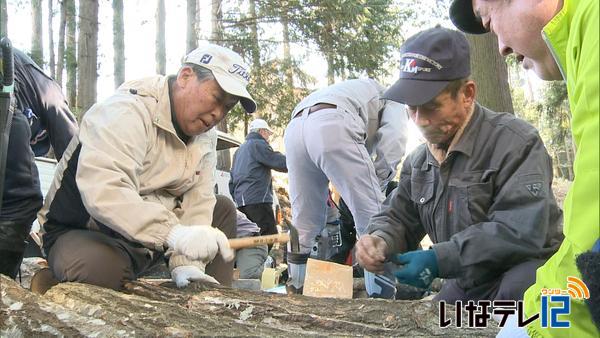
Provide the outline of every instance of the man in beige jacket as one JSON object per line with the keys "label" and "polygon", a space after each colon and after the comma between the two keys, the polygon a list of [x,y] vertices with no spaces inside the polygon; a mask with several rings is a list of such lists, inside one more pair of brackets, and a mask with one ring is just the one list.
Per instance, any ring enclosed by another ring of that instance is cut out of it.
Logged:
{"label": "man in beige jacket", "polygon": [[256,105],[246,89],[249,79],[249,69],[234,51],[215,45],[209,45],[196,49],[186,56],[177,75],[152,77],[125,83],[108,99],[91,107],[85,114],[78,137],[74,137],[59,164],[54,180],[38,218],[43,228],[44,250],[54,276],[61,282],[73,281],[120,289],[125,281],[132,280],[167,255],[173,281],[182,288],[193,279],[231,284],[233,253],[226,238],[236,237],[235,207],[231,201],[214,195],[217,135],[214,128],[239,101],[248,114],[256,111]]}

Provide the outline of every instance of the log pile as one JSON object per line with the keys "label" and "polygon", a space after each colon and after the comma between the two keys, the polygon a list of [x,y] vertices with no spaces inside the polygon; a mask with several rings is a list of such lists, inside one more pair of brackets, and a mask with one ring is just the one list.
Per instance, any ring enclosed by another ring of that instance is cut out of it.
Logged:
{"label": "log pile", "polygon": [[77,336],[100,337],[158,336],[165,337],[217,336],[394,336],[493,337],[498,332],[497,323],[491,322],[493,328],[477,329],[440,328],[438,324],[438,306],[428,301],[394,301],[365,299],[343,300],[281,295],[235,289],[214,285],[194,283],[184,290],[177,289],[169,282],[158,285],[144,281],[138,281],[127,284],[124,293],[93,286],[75,283],[63,283],[52,288],[42,297],[28,291],[9,278],[0,275],[1,296],[0,309],[0,337]]}

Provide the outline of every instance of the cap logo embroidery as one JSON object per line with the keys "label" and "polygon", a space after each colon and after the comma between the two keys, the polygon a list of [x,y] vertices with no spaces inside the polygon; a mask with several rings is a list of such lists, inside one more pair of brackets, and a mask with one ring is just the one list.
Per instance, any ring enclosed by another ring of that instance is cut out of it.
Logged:
{"label": "cap logo embroidery", "polygon": [[208,54],[204,54],[200,59],[200,62],[204,64],[208,64],[210,63],[212,59],[212,55]]}
{"label": "cap logo embroidery", "polygon": [[416,65],[416,60],[411,58],[406,58],[404,64],[401,69],[402,72],[412,73],[416,74],[420,71],[431,72],[431,68],[424,67],[420,67]]}
{"label": "cap logo embroidery", "polygon": [[421,60],[430,64],[438,70],[440,70],[444,67],[440,63],[428,57],[421,54],[407,52],[401,55],[401,59],[407,58],[407,60],[401,69],[401,71],[405,71],[404,68],[407,67],[409,61],[413,62],[413,67],[416,67],[416,69],[412,71],[406,71],[409,72],[416,73],[419,71],[425,71],[430,72],[431,68],[424,67],[420,67],[416,66],[416,59]]}
{"label": "cap logo embroidery", "polygon": [[250,76],[247,70],[242,66],[237,64],[233,64],[231,68],[227,71],[230,73],[238,75],[245,79],[245,80],[249,82],[250,80]]}

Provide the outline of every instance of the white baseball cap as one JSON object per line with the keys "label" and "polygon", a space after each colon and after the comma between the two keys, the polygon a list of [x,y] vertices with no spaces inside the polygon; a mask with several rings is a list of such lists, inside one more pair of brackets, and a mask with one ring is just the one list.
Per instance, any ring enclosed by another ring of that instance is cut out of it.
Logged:
{"label": "white baseball cap", "polygon": [[240,102],[247,113],[251,113],[255,112],[257,107],[255,102],[247,90],[246,87],[250,79],[250,67],[246,65],[240,55],[228,48],[212,44],[208,44],[195,49],[183,58],[182,63],[192,63],[211,70],[216,80],[224,91],[230,94],[240,97]]}
{"label": "white baseball cap", "polygon": [[268,125],[266,121],[262,119],[256,119],[252,121],[249,126],[249,130],[264,129],[268,130],[269,132],[273,133],[273,131]]}

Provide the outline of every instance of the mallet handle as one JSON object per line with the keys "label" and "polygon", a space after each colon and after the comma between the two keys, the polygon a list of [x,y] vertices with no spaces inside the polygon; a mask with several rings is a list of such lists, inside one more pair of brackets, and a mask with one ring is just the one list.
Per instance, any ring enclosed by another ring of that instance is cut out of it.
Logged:
{"label": "mallet handle", "polygon": [[288,233],[281,233],[279,234],[269,235],[249,237],[232,239],[229,240],[230,247],[233,249],[240,249],[245,248],[256,247],[262,245],[268,245],[276,243],[287,243],[290,238]]}

